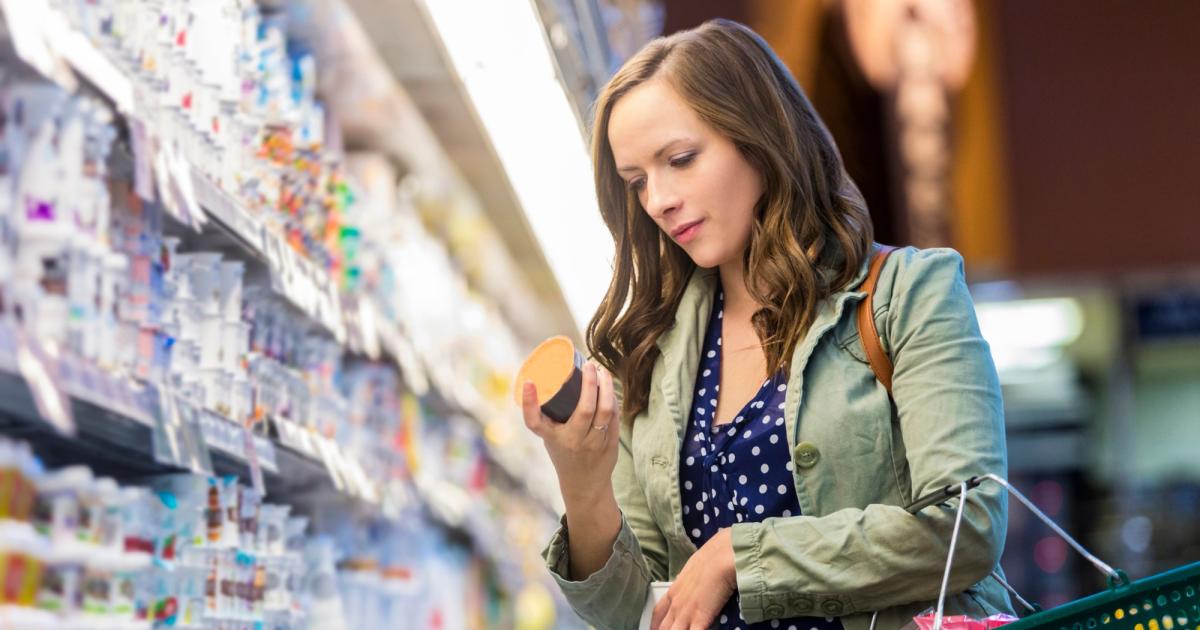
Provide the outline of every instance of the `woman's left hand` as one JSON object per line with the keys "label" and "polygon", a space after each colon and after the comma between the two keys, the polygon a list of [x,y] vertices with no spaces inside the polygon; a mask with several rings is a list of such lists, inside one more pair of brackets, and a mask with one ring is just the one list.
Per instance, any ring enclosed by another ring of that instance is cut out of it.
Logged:
{"label": "woman's left hand", "polygon": [[690,558],[665,595],[655,606],[652,617],[651,630],[705,630],[713,625],[714,620],[736,589],[736,576],[731,531],[729,527],[720,530],[711,538]]}

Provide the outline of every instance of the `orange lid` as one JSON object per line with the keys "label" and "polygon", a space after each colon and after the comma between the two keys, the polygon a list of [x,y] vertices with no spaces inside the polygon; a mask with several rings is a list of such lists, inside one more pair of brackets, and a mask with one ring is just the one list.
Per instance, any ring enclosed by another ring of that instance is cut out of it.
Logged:
{"label": "orange lid", "polygon": [[570,377],[575,365],[574,361],[575,351],[572,341],[566,336],[557,336],[548,339],[535,348],[518,371],[513,394],[515,404],[521,406],[523,384],[527,381],[532,381],[536,387],[539,406],[543,405],[557,394]]}

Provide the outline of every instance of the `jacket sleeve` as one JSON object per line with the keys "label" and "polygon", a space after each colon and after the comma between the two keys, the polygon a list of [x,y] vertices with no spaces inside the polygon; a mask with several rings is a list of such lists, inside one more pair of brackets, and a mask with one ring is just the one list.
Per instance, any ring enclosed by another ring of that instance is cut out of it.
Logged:
{"label": "jacket sleeve", "polygon": [[632,427],[627,422],[622,428],[617,462],[613,474],[614,493],[622,513],[621,528],[605,566],[582,581],[570,581],[569,576],[568,537],[565,518],[543,553],[547,566],[573,610],[584,620],[600,629],[637,629],[650,582],[667,580],[667,551],[665,538],[651,517],[644,491],[635,478],[631,446]]}
{"label": "jacket sleeve", "polygon": [[[1006,449],[1000,385],[987,343],[982,338],[964,276],[961,256],[949,249],[917,251],[909,249],[894,253],[887,266],[895,266],[894,287],[884,328],[894,366],[893,391],[900,436],[906,449],[913,498],[986,472],[1006,476]],[[957,507],[957,499],[910,516],[902,506],[875,504],[819,516],[800,516],[734,525],[732,534],[742,611],[746,621],[812,614],[836,616],[937,599]],[[999,561],[1006,532],[1008,495],[995,485],[985,484],[969,492],[949,584],[950,593],[962,592],[987,576]]]}

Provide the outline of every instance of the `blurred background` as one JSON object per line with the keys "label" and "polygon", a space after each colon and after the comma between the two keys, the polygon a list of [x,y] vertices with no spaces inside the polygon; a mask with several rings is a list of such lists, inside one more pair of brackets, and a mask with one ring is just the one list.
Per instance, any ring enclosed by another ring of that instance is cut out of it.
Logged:
{"label": "blurred background", "polygon": [[[958,249],[1004,389],[1011,482],[1095,554],[1137,579],[1200,559],[1200,49],[1200,3],[1193,0],[398,0],[88,0],[4,0],[3,85],[15,95],[37,82],[93,103],[116,151],[103,157],[115,212],[125,196],[164,214],[151,238],[239,261],[280,304],[270,325],[305,334],[327,351],[324,363],[278,357],[280,368],[304,395],[244,418],[212,401],[213,385],[179,397],[222,422],[262,427],[263,445],[287,455],[265,479],[270,498],[311,516],[310,533],[325,540],[323,567],[337,574],[347,613],[323,613],[323,629],[392,621],[387,627],[579,627],[537,557],[562,510],[550,463],[511,405],[512,375],[527,351],[553,333],[576,341],[608,285],[613,247],[597,212],[587,143],[593,99],[622,62],[652,38],[721,17],[744,22],[765,37],[816,105],[867,201],[880,243]],[[83,463],[124,483],[189,465],[144,450],[101,455],[80,442],[104,437],[115,413],[73,403],[75,433],[37,423],[53,414],[21,393],[0,408],[4,434],[26,441],[49,467]],[[1003,566],[1016,590],[1047,608],[1101,590],[1105,578],[1014,501]],[[149,361],[141,370],[136,356],[100,368],[138,391],[175,391],[166,382],[188,382],[189,367],[153,351],[177,341],[168,322],[139,321]],[[20,266],[20,241],[35,238],[15,212],[0,231],[0,298],[34,303],[56,292],[46,278]],[[300,214],[261,186],[313,164],[337,195]],[[318,432],[358,464],[361,488],[337,481],[355,476],[287,437],[293,424]],[[226,86],[243,94],[201,119],[178,81]],[[311,296],[281,280],[294,272],[275,242],[332,295],[330,309],[305,307]],[[14,96],[6,96],[5,176],[26,160]],[[352,614],[373,607],[434,591],[411,616],[370,622]],[[5,309],[0,299],[0,322],[53,347],[55,333]],[[229,375],[258,402],[277,382],[232,365]],[[253,453],[192,469],[246,478]],[[216,15],[241,25],[240,36],[217,38]],[[131,39],[140,17],[167,30]],[[240,145],[221,134],[217,119],[244,132]],[[27,191],[25,182],[4,179],[6,195]],[[180,152],[155,161],[159,139]],[[23,274],[37,276],[34,294],[21,293]],[[221,439],[210,431],[195,448],[203,452]],[[293,464],[321,484],[296,483]],[[213,38],[187,43],[203,23]],[[172,49],[154,66],[145,51]],[[266,353],[252,339],[238,353]],[[0,366],[16,374],[15,349]],[[149,268],[170,275],[153,253]]]}

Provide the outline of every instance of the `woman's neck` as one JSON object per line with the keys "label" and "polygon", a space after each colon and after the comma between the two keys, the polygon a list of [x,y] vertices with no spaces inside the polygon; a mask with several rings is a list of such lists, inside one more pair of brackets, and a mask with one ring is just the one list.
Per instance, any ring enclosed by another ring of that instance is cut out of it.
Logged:
{"label": "woman's neck", "polygon": [[744,277],[741,258],[724,264],[719,267],[719,274],[724,294],[724,309],[725,317],[738,321],[748,321],[760,307],[748,290]]}

